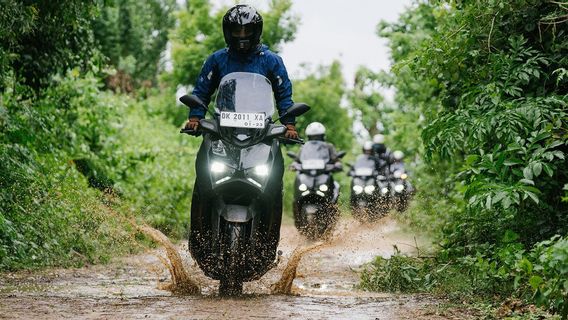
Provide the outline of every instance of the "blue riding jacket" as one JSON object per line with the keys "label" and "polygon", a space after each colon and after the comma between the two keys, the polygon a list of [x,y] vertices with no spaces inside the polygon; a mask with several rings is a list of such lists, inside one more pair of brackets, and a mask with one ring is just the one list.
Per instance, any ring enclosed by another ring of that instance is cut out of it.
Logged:
{"label": "blue riding jacket", "polygon": [[[269,50],[267,46],[263,45],[259,45],[256,50],[248,54],[242,54],[231,51],[227,48],[219,50],[208,57],[203,66],[194,89],[193,94],[200,98],[207,106],[213,94],[219,85],[221,79],[226,75],[235,72],[247,72],[259,74],[264,76],[270,80],[279,114],[285,112],[289,107],[293,105],[292,96],[292,85],[281,57]],[[205,111],[200,108],[191,108],[189,115],[190,117],[195,116],[201,118],[205,116]],[[280,120],[285,124],[295,123],[295,117],[285,117]]]}

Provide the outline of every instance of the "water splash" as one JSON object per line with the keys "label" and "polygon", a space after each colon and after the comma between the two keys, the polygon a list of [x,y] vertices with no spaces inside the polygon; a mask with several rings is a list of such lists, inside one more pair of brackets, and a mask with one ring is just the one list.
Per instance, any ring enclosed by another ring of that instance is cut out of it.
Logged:
{"label": "water splash", "polygon": [[302,257],[307,253],[323,246],[326,242],[318,242],[311,245],[302,247],[298,246],[293,252],[285,268],[279,281],[278,281],[271,286],[271,290],[272,294],[292,294],[292,285],[293,281],[296,277],[297,272],[297,268],[300,262]]}
{"label": "water splash", "polygon": [[172,282],[164,285],[160,285],[159,289],[171,291],[176,294],[180,294],[195,295],[200,293],[200,288],[196,281],[190,278],[190,277],[183,265],[181,257],[172,242],[161,232],[145,224],[143,225],[134,225],[141,232],[147,235],[164,247],[166,251],[167,261],[164,257],[159,257],[161,261],[168,269],[171,275]]}

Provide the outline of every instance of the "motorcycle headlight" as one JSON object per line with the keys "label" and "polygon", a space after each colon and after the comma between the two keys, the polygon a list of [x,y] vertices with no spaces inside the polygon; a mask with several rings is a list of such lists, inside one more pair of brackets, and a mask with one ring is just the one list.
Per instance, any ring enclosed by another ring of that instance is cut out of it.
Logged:
{"label": "motorcycle headlight", "polygon": [[395,186],[394,189],[397,193],[399,193],[403,191],[404,190],[404,186],[401,184],[399,184]]}
{"label": "motorcycle headlight", "polygon": [[375,186],[371,185],[367,185],[369,186],[365,186],[364,189],[365,193],[370,194],[372,194],[375,190]]}
{"label": "motorcycle headlight", "polygon": [[217,161],[213,161],[211,164],[210,168],[211,172],[215,173],[217,174],[222,173],[226,170],[226,166],[224,163]]}
{"label": "motorcycle headlight", "polygon": [[319,190],[323,192],[327,192],[329,188],[328,187],[327,185],[323,184],[319,186]]}
{"label": "motorcycle headlight", "polygon": [[353,191],[357,194],[359,194],[363,192],[363,187],[359,185],[354,185],[353,187]]}
{"label": "motorcycle headlight", "polygon": [[302,192],[307,190],[308,189],[306,184],[300,184],[298,188],[300,192],[301,190]]}
{"label": "motorcycle headlight", "polygon": [[400,178],[404,180],[408,178],[408,177],[406,173],[402,173],[404,174],[401,174]]}
{"label": "motorcycle headlight", "polygon": [[261,165],[259,165],[254,168],[254,171],[256,175],[264,177],[268,175],[269,173],[269,169],[267,165],[263,164]]}
{"label": "motorcycle headlight", "polygon": [[218,156],[225,157],[227,156],[226,152],[225,147],[222,141],[219,140],[212,142],[212,153]]}
{"label": "motorcycle headlight", "polygon": [[383,194],[387,194],[388,192],[388,188],[385,187],[381,189],[381,193]]}

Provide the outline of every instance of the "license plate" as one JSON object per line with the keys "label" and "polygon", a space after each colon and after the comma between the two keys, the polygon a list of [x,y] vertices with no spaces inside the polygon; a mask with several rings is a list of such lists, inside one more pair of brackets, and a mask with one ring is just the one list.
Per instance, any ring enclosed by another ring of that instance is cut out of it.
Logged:
{"label": "license plate", "polygon": [[302,161],[302,169],[307,170],[314,170],[323,169],[325,168],[325,164],[324,160],[318,159],[307,159]]}
{"label": "license plate", "polygon": [[250,113],[228,112],[221,112],[220,126],[225,127],[250,128],[257,128],[261,129],[265,127],[265,113]]}
{"label": "license plate", "polygon": [[359,168],[355,169],[355,175],[358,176],[369,176],[373,174],[373,169],[371,168]]}

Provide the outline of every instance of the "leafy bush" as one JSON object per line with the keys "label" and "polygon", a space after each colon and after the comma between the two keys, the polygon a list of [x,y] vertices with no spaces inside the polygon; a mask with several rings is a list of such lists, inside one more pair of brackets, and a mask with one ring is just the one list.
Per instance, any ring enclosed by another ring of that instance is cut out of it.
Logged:
{"label": "leafy bush", "polygon": [[[19,93],[26,88],[14,83],[12,89],[3,94],[0,109],[2,132],[0,155],[0,186],[1,212],[0,219],[2,264],[0,268],[16,268],[49,265],[66,265],[70,263],[103,261],[116,251],[121,251],[132,244],[128,231],[130,226],[118,216],[112,216],[104,192],[120,196],[118,211],[129,216],[133,214],[145,216],[151,224],[178,237],[184,236],[189,220],[189,207],[194,171],[192,166],[199,141],[180,135],[177,128],[158,116],[148,116],[143,106],[135,100],[99,90],[100,82],[91,75],[80,76],[78,70],[72,70],[65,77],[55,76],[54,85],[29,98]],[[115,246],[121,242],[126,246]]]}
{"label": "leafy bush", "polygon": [[361,287],[367,290],[389,292],[412,292],[429,291],[438,282],[429,271],[428,267],[425,266],[425,261],[415,258],[402,255],[395,245],[395,253],[387,259],[378,255],[374,260],[361,274]]}
{"label": "leafy bush", "polygon": [[[538,303],[566,316],[565,272],[562,268],[568,264],[564,255],[565,240],[556,236],[566,234],[568,206],[566,201],[568,136],[568,100],[565,71],[568,65],[565,13],[567,8],[558,2],[529,0],[502,1],[434,2],[419,1],[395,22],[379,24],[379,34],[389,39],[394,61],[393,74],[376,78],[397,88],[396,100],[403,110],[412,110],[425,120],[417,129],[421,131],[424,159],[435,174],[423,185],[429,185],[428,195],[444,195],[452,206],[440,216],[428,198],[416,197],[420,211],[411,211],[409,216],[416,225],[439,218],[443,227],[436,231],[441,247],[435,258],[435,266],[456,266],[443,269],[447,275],[459,275],[467,289],[483,297],[504,299],[515,297]],[[435,287],[447,292],[440,280]],[[418,266],[428,266],[427,261]]]}
{"label": "leafy bush", "polygon": [[129,232],[129,226],[117,216],[109,216],[100,191],[88,188],[88,181],[75,168],[74,159],[82,156],[97,159],[96,153],[104,144],[112,130],[108,126],[112,111],[108,110],[106,102],[97,90],[96,82],[89,77],[81,78],[71,72],[67,78],[58,78],[59,86],[47,88],[43,97],[32,94],[24,87],[14,83],[1,96],[0,180],[0,269],[12,269],[53,265],[74,265],[104,261],[117,252],[124,252],[132,242]]}
{"label": "leafy bush", "polygon": [[440,294],[454,298],[471,302],[480,297],[489,297],[498,301],[510,297],[524,301],[531,301],[547,309],[560,313],[563,318],[568,317],[566,300],[568,296],[568,239],[557,236],[539,243],[529,252],[524,251],[522,244],[518,242],[519,236],[512,232],[508,232],[507,237],[502,241],[507,243],[500,246],[492,256],[482,252],[454,259],[446,259],[442,256],[423,258],[404,256],[395,248],[395,254],[387,259],[378,256],[362,271],[360,285],[363,289],[386,292],[427,292]]}

